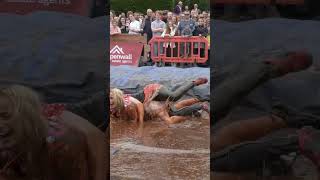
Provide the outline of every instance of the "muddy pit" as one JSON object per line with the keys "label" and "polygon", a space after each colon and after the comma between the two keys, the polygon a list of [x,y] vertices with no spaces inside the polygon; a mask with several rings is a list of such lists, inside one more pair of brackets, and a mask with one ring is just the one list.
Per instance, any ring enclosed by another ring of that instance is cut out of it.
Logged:
{"label": "muddy pit", "polygon": [[112,180],[125,179],[175,179],[188,180],[186,179],[203,180],[210,179],[210,162],[209,158],[210,152],[210,127],[208,115],[204,113],[202,117],[198,118],[193,117],[186,121],[175,125],[169,125],[162,121],[157,119],[144,122],[143,127],[134,122],[111,120],[110,145],[111,166],[110,171]]}

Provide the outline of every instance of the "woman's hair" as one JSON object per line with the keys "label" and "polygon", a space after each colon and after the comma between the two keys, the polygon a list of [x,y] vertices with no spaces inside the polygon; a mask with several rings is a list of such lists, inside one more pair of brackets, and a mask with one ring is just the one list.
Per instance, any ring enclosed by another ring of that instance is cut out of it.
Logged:
{"label": "woman's hair", "polygon": [[175,23],[174,21],[173,23],[176,25],[178,25],[178,23],[180,20],[179,16],[175,16],[173,18],[175,17],[176,19]]}
{"label": "woman's hair", "polygon": [[117,19],[113,19],[111,23],[112,23],[112,26],[115,22],[118,27],[119,25],[119,21]]}
{"label": "woman's hair", "polygon": [[124,108],[123,91],[119,90],[121,89],[114,88],[112,90],[111,88],[110,95],[111,96],[112,96],[115,106],[117,110],[123,110]]}
{"label": "woman's hair", "polygon": [[47,161],[47,157],[46,140],[48,129],[48,124],[42,114],[42,109],[41,102],[39,96],[35,92],[28,88],[23,86],[18,85],[14,85],[7,88],[0,90],[0,97],[4,98],[8,98],[10,100],[8,106],[12,110],[5,116],[1,117],[2,121],[0,121],[0,124],[7,124],[12,132],[11,136],[12,140],[16,143],[16,150],[23,155],[22,156],[25,161],[25,165],[29,176],[42,176],[43,179],[46,175],[47,169],[46,170]]}
{"label": "woman's hair", "polygon": [[169,27],[169,23],[171,22],[174,29],[176,26],[172,21],[169,21],[166,23],[166,34],[170,34],[171,32],[171,28]]}

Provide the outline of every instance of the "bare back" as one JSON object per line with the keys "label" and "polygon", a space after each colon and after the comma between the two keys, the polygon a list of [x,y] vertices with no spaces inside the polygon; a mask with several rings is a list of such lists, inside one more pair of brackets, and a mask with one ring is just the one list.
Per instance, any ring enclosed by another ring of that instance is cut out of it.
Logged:
{"label": "bare back", "polygon": [[161,117],[163,113],[168,114],[168,113],[165,102],[157,101],[151,101],[149,102],[144,104],[144,106],[145,112],[148,117],[156,118],[160,118],[160,115]]}

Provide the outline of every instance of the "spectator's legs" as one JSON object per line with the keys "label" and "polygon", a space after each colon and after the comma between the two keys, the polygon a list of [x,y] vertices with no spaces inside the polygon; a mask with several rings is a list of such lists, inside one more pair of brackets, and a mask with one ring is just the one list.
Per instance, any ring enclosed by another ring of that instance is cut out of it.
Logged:
{"label": "spectator's legs", "polygon": [[158,43],[154,43],[154,48],[153,46],[154,50],[154,56],[158,56]]}
{"label": "spectator's legs", "polygon": [[191,43],[187,43],[186,57],[190,57],[191,55]]}
{"label": "spectator's legs", "polygon": [[180,57],[185,57],[185,43],[180,43]]}
{"label": "spectator's legs", "polygon": [[160,48],[161,46],[159,55],[164,54],[164,43],[162,42],[160,42]]}

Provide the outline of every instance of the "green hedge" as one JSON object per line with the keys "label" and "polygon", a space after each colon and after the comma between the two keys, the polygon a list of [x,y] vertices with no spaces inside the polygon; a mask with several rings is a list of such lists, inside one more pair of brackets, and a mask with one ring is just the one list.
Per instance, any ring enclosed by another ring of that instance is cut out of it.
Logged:
{"label": "green hedge", "polygon": [[[150,8],[153,10],[173,10],[173,9],[178,1],[179,0],[110,0],[110,8],[118,13],[121,12],[125,12],[130,11],[147,13],[146,12],[147,9]],[[210,6],[209,5],[209,0],[181,0],[184,2],[184,6],[187,5],[189,6],[189,9],[192,8],[194,3],[197,3],[200,9],[203,10],[209,10]]]}

